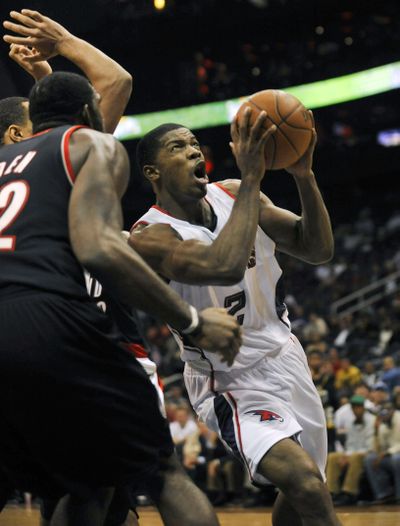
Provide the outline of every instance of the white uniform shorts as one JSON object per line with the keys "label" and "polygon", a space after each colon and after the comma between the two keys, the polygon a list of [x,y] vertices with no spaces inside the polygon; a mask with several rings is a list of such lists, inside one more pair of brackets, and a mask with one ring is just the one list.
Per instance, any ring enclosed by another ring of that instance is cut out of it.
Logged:
{"label": "white uniform shorts", "polygon": [[138,362],[140,363],[145,370],[151,382],[155,388],[157,392],[158,398],[158,403],[161,414],[166,418],[166,414],[164,396],[164,392],[157,373],[157,367],[155,363],[147,357],[137,357]]}
{"label": "white uniform shorts", "polygon": [[327,456],[327,438],[325,417],[320,397],[313,383],[303,348],[296,337],[292,335],[284,347],[273,356],[266,356],[250,368],[227,372],[215,371],[213,375],[194,369],[188,362],[185,366],[184,377],[191,403],[198,416],[211,429],[217,432],[228,450],[240,459],[249,472],[250,479],[257,484],[268,484],[268,480],[257,472],[260,461],[273,445],[285,438],[294,437],[315,461],[324,479]]}

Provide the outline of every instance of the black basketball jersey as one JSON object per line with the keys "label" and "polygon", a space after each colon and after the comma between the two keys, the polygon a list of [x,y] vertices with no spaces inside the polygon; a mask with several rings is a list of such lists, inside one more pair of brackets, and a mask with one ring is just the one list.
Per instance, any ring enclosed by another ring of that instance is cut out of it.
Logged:
{"label": "black basketball jersey", "polygon": [[145,348],[146,343],[142,336],[143,328],[139,329],[140,321],[139,317],[135,310],[125,306],[107,293],[99,282],[89,273],[85,270],[85,280],[89,296],[94,300],[100,309],[110,315],[114,322],[117,326],[121,334],[120,343],[126,344],[137,355],[138,346],[140,349],[140,356],[147,355]]}
{"label": "black basketball jersey", "polygon": [[0,152],[0,298],[5,299],[14,294],[16,290],[51,292],[74,298],[88,298],[82,267],[74,255],[69,241],[68,218],[68,206],[75,175],[70,161],[69,150],[69,141],[71,136],[80,126],[61,126],[35,135],[15,145],[1,146]]}

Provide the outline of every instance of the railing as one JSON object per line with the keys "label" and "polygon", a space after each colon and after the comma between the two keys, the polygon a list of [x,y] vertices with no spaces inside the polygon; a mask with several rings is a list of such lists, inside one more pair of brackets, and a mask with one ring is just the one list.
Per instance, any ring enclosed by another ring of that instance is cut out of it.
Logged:
{"label": "railing", "polygon": [[396,271],[377,281],[365,287],[334,302],[331,306],[331,313],[341,316],[358,311],[376,302],[400,289],[400,271]]}

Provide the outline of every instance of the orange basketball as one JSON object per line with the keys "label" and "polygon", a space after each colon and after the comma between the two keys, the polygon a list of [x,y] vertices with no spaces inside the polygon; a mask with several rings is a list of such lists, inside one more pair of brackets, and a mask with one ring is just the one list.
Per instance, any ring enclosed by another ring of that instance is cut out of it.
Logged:
{"label": "orange basketball", "polygon": [[250,107],[252,110],[250,122],[253,123],[262,109],[267,112],[266,128],[275,124],[278,128],[268,141],[265,148],[265,156],[268,170],[275,170],[289,167],[294,163],[304,154],[311,142],[314,123],[311,115],[297,98],[290,94],[279,90],[264,90],[251,95],[240,107],[237,114],[240,123],[245,107]]}

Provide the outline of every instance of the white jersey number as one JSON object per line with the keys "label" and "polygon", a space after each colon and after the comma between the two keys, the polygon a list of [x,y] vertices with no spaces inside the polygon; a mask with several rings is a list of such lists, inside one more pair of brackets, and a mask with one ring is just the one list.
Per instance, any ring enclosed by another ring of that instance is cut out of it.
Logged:
{"label": "white jersey number", "polygon": [[0,251],[15,251],[16,236],[9,236],[3,235],[3,232],[12,225],[24,208],[29,197],[30,187],[26,181],[21,180],[8,183],[0,188]]}

